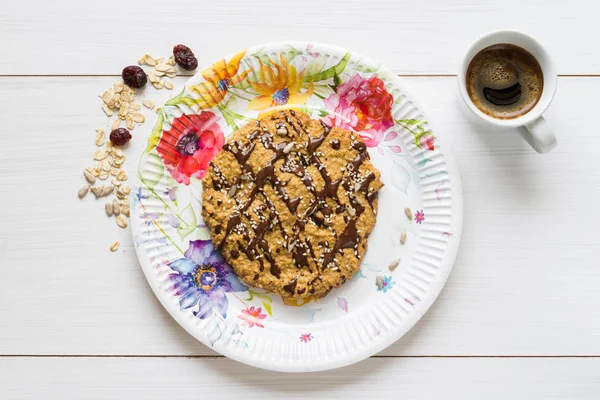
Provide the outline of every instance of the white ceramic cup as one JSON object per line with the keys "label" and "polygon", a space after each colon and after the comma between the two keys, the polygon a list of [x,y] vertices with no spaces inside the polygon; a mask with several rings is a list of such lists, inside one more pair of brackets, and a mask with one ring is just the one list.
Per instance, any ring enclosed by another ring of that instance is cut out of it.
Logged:
{"label": "white ceramic cup", "polygon": [[[557,85],[557,74],[555,66],[545,49],[536,41],[527,35],[516,31],[503,30],[489,33],[477,40],[468,50],[461,65],[458,77],[459,89],[463,100],[470,112],[477,117],[476,119],[490,126],[502,129],[523,127],[527,129],[520,129],[521,136],[539,153],[545,153],[553,149],[557,145],[556,136],[542,115],[550,104],[554,97]],[[528,112],[514,119],[497,119],[485,114],[476,107],[468,95],[466,84],[466,75],[469,64],[477,53],[490,46],[503,43],[516,45],[530,52],[536,59],[541,67],[543,74],[543,87],[541,97],[536,105]]]}

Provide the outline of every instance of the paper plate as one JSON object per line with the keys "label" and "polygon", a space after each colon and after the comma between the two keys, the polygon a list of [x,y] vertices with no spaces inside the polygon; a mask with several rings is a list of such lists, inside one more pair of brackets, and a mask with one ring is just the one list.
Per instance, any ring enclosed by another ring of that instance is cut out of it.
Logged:
{"label": "paper plate", "polygon": [[[150,285],[165,308],[189,333],[214,350],[235,360],[266,369],[297,372],[323,370],[344,366],[373,355],[398,339],[414,325],[436,298],[450,273],[458,247],[462,223],[462,199],[459,175],[441,132],[433,131],[403,81],[386,68],[355,53],[329,45],[300,43],[286,43],[253,47],[214,63],[191,78],[181,92],[163,105],[140,160],[137,188],[132,199],[132,226],[139,259]],[[291,108],[308,113],[314,118],[359,133],[367,144],[372,162],[381,172],[385,187],[380,191],[378,218],[360,269],[350,280],[321,299],[310,299],[302,305],[242,284],[211,243],[208,230],[201,218],[201,179],[210,161],[235,130],[274,108]],[[399,265],[391,272],[389,265],[399,259]],[[402,232],[407,234],[405,245],[399,242]]]}

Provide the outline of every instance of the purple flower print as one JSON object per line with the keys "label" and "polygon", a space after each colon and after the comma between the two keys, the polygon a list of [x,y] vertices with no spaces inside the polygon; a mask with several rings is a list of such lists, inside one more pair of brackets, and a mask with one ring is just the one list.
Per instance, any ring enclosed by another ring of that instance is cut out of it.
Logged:
{"label": "purple flower print", "polygon": [[233,292],[246,291],[248,288],[240,282],[232,269],[225,261],[222,256],[213,246],[211,240],[197,240],[189,242],[189,247],[184,254],[185,257],[169,263],[169,267],[177,273],[169,275],[173,289],[179,298],[180,310],[198,306],[198,310],[192,312],[197,318],[204,319],[211,316],[213,312],[225,318],[228,305],[227,292]]}

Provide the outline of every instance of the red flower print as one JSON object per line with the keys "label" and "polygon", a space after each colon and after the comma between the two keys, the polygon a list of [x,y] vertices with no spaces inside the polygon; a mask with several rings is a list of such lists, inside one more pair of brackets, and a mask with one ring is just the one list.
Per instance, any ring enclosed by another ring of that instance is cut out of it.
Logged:
{"label": "red flower print", "polygon": [[266,314],[262,314],[262,308],[256,308],[253,306],[242,311],[242,315],[239,315],[238,318],[243,320],[241,326],[247,326],[251,329],[255,325],[259,327],[264,328],[261,321],[266,318]]}
{"label": "red flower print", "polygon": [[420,144],[422,148],[426,148],[432,151],[433,151],[435,147],[434,144],[434,137],[430,134],[428,134],[420,138]]}
{"label": "red flower print", "polygon": [[307,343],[313,339],[314,337],[310,334],[312,333],[304,333],[306,334],[301,334],[299,338],[301,342]]}
{"label": "red flower print", "polygon": [[332,114],[324,119],[324,122],[331,126],[335,126],[345,129],[350,129],[359,133],[368,147],[376,147],[383,139],[384,132],[395,124],[391,112],[392,105],[394,100],[392,96],[385,88],[384,82],[379,77],[372,77],[368,79],[363,78],[359,75],[355,75],[349,81],[338,86],[335,94],[330,95],[324,102],[325,106]]}
{"label": "red flower print", "polygon": [[183,115],[174,119],[170,130],[164,131],[157,147],[158,152],[171,176],[179,183],[189,185],[191,177],[201,179],[208,168],[209,163],[222,148],[225,141],[224,135],[218,124],[216,115],[209,111],[204,111],[199,114]]}

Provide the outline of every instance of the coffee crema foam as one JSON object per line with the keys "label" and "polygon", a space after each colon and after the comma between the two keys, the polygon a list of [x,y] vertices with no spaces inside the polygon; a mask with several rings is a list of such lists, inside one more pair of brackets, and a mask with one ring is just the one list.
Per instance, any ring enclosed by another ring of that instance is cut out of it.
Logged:
{"label": "coffee crema foam", "polygon": [[541,96],[543,89],[543,73],[539,64],[533,55],[521,47],[510,44],[498,44],[486,48],[477,53],[468,66],[466,77],[467,91],[471,100],[479,110],[492,117],[499,119],[513,119],[525,114],[535,107]]}

